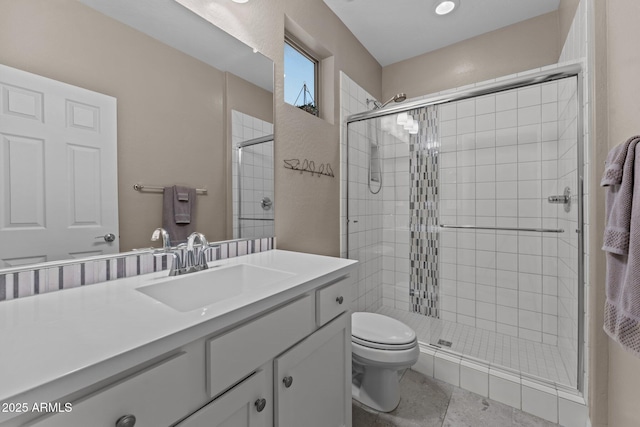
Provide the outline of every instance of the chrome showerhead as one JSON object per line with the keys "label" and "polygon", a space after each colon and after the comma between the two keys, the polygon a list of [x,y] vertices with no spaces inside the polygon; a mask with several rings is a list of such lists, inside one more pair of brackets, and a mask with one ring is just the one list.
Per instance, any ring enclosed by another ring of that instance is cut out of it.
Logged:
{"label": "chrome showerhead", "polygon": [[405,93],[399,93],[395,95],[390,99],[382,104],[379,101],[367,99],[367,103],[368,105],[371,101],[374,105],[373,109],[379,109],[384,107],[390,103],[393,102],[401,102],[405,101],[407,97]]}
{"label": "chrome showerhead", "polygon": [[[407,97],[405,93],[397,93],[392,99],[392,101],[397,102],[401,102],[405,101]],[[389,100],[387,103],[390,102]]]}

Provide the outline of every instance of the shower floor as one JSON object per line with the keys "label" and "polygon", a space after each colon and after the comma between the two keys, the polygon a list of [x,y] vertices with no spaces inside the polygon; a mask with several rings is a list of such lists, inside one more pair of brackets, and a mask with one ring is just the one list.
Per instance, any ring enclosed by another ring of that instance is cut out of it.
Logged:
{"label": "shower floor", "polygon": [[377,312],[399,320],[411,327],[417,333],[418,341],[424,344],[437,343],[438,339],[452,342],[450,350],[457,353],[483,360],[492,365],[508,368],[570,387],[576,387],[576,372],[569,373],[561,357],[557,347],[546,344],[528,341],[524,339],[443,320],[433,318],[388,307],[381,307]]}

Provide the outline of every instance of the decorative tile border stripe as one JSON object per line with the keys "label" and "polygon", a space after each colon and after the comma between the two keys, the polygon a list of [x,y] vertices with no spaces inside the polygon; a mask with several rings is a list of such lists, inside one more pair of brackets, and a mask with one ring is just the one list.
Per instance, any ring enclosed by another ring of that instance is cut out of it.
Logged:
{"label": "decorative tile border stripe", "polygon": [[[63,262],[59,265],[48,264],[6,273],[0,273],[0,302],[8,300],[41,294],[123,278],[165,270],[172,265],[167,255],[161,256],[155,256],[149,252],[144,253],[128,252],[120,256],[116,255],[110,258],[90,259],[76,263]],[[214,251],[208,251],[207,260],[211,261],[230,258],[275,249],[275,237],[244,240],[234,240],[217,243],[219,247]]]}
{"label": "decorative tile border stripe", "polygon": [[438,218],[438,190],[439,180],[438,169],[439,151],[437,106],[429,106],[411,113],[419,122],[421,127],[417,136],[411,140],[410,150],[410,289],[411,311],[432,317],[439,318],[439,306],[438,259],[439,237],[437,232]]}

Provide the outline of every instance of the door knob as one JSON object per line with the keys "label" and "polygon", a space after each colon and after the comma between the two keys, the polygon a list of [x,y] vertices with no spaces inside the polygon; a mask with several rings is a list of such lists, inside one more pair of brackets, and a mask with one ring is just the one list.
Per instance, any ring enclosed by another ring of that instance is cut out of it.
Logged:
{"label": "door knob", "polygon": [[108,233],[102,236],[97,236],[94,238],[98,239],[102,239],[106,242],[111,242],[115,241],[116,237],[116,235],[112,233]]}
{"label": "door knob", "polygon": [[287,388],[291,387],[293,380],[291,376],[288,376],[283,378],[283,382],[286,388]]}
{"label": "door knob", "polygon": [[340,296],[336,298],[336,302],[340,305],[342,304],[344,300],[343,296]]}
{"label": "door knob", "polygon": [[255,405],[257,410],[257,412],[262,412],[264,409],[266,405],[266,399],[262,398],[259,399],[255,401]]}
{"label": "door knob", "polygon": [[134,427],[134,426],[136,422],[136,417],[133,415],[125,415],[123,416],[117,420],[115,426],[118,427]]}

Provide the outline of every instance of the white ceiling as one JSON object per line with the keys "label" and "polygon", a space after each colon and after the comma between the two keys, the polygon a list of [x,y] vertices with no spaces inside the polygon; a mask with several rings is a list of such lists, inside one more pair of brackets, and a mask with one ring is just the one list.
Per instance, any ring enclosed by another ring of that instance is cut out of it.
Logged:
{"label": "white ceiling", "polygon": [[463,40],[556,10],[560,0],[459,0],[459,5],[451,14],[441,17],[434,13],[436,0],[323,0],[352,32],[371,54],[384,66],[450,45]]}

